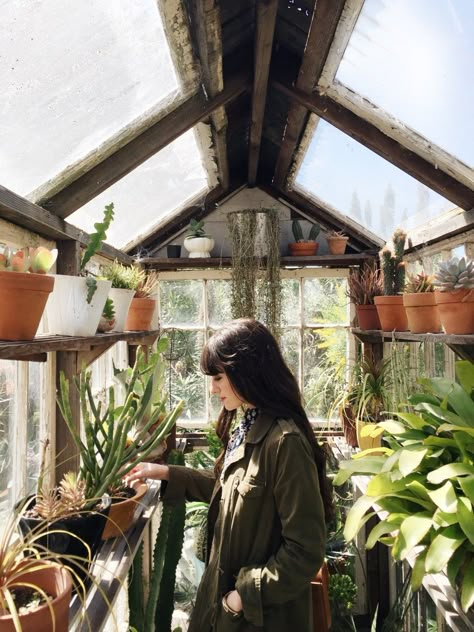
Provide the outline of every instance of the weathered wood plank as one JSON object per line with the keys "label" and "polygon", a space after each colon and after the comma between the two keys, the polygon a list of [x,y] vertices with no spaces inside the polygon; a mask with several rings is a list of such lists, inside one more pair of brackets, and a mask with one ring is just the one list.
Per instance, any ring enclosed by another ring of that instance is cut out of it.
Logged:
{"label": "weathered wood plank", "polygon": [[379,342],[395,340],[410,342],[420,342],[443,343],[449,346],[465,346],[469,347],[474,345],[474,334],[467,334],[461,335],[438,333],[426,333],[420,334],[409,332],[386,332],[378,330],[362,330],[358,328],[352,328],[351,332],[363,342]]}
{"label": "weathered wood plank", "polygon": [[468,210],[474,207],[474,191],[450,175],[399,143],[369,122],[363,119],[328,97],[315,92],[309,95],[283,81],[274,80],[273,85],[296,103],[302,105],[333,125],[337,128],[438,193],[462,208]]}
{"label": "weathered wood plank", "polygon": [[257,3],[256,16],[254,74],[251,121],[249,145],[248,174],[248,183],[251,187],[256,184],[262,132],[266,101],[270,64],[278,5],[278,0],[261,0]]}
{"label": "weathered wood plank", "polygon": [[[330,49],[331,42],[335,32],[346,0],[318,0],[315,5],[302,62],[296,84],[298,89],[308,93],[312,92],[320,77]],[[277,187],[284,189],[286,180],[294,154],[301,138],[307,118],[308,111],[305,107],[297,103],[292,103],[289,109],[287,123],[274,175],[274,182]]]}
{"label": "weathered wood plank", "polygon": [[83,175],[48,200],[44,202],[53,213],[60,217],[66,217],[123,177],[201,121],[205,120],[217,109],[231,101],[250,88],[248,73],[241,73],[228,81],[223,91],[213,98],[208,100],[203,90],[186,101],[149,128]]}
{"label": "weathered wood plank", "polygon": [[[29,201],[0,185],[0,217],[10,222],[53,240],[74,240],[85,246],[89,241],[89,235],[43,208]],[[127,255],[111,246],[104,244],[98,253],[110,259],[117,259],[123,263],[130,264],[133,260]]]}

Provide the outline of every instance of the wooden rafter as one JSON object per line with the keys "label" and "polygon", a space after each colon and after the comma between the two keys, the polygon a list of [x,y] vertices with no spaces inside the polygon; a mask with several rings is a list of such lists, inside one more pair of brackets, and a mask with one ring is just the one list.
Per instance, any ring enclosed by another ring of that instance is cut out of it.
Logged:
{"label": "wooden rafter", "polygon": [[236,98],[251,87],[248,73],[242,73],[230,79],[223,91],[209,100],[203,90],[190,98],[156,123],[84,174],[65,188],[42,204],[59,217],[66,217],[112,185],[195,125],[209,117],[211,113]]}
{"label": "wooden rafter", "polygon": [[[222,62],[222,34],[219,5],[213,0],[193,0],[188,3],[195,26],[194,30],[201,71],[201,79],[208,97],[214,98],[224,89]],[[226,140],[227,122],[225,107],[223,106],[216,109],[210,116],[211,130],[220,184],[224,190],[229,186],[229,171]]]}
{"label": "wooden rafter", "polygon": [[[89,235],[48,211],[5,188],[0,185],[0,217],[14,224],[21,226],[50,239],[59,240],[74,240],[85,246],[89,241]],[[104,243],[99,253],[111,259],[117,259],[123,263],[131,263],[132,259],[128,255]]]}
{"label": "wooden rafter", "polygon": [[272,85],[296,103],[301,105],[336,127],[441,195],[467,211],[474,207],[474,191],[441,169],[402,145],[379,129],[374,125],[358,116],[329,97],[315,92],[310,95],[290,85],[285,81],[273,80]]}
{"label": "wooden rafter", "polygon": [[271,57],[278,5],[278,0],[258,0],[256,9],[255,54],[254,63],[254,78],[252,100],[252,108],[249,147],[248,172],[248,182],[251,187],[255,184],[257,175],[265,108]]}
{"label": "wooden rafter", "polygon": [[[325,64],[332,40],[344,6],[345,0],[316,0],[302,62],[296,83],[296,87],[303,92],[311,93],[316,86]],[[301,138],[307,118],[308,112],[307,108],[298,103],[294,102],[290,106],[285,131],[276,166],[273,181],[279,189],[285,188],[285,184],[295,151]]]}

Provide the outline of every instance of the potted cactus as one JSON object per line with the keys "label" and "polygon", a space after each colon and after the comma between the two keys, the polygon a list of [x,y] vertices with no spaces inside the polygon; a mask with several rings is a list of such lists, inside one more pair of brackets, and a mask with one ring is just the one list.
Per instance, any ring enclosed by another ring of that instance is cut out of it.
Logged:
{"label": "potted cactus", "polygon": [[303,232],[300,221],[298,219],[294,219],[292,223],[292,230],[295,241],[288,244],[289,251],[291,256],[311,256],[316,254],[319,246],[318,242],[316,240],[320,232],[320,225],[317,223],[313,223],[310,229],[307,241],[304,239]]}
{"label": "potted cactus", "polygon": [[191,219],[187,235],[184,241],[184,246],[189,253],[189,258],[207,258],[211,256],[211,251],[214,246],[214,240],[205,232],[203,220],[198,221],[194,219]]}
{"label": "potted cactus", "polygon": [[112,286],[107,297],[113,301],[115,313],[115,322],[113,326],[113,331],[122,332],[125,330],[125,324],[133,297],[134,298],[136,289],[144,280],[146,276],[145,271],[135,266],[125,266],[114,260],[113,263],[103,268],[100,277],[111,282]]}
{"label": "potted cactus", "polygon": [[383,295],[375,297],[374,301],[376,305],[382,328],[385,331],[405,331],[409,328],[405,310],[403,304],[403,298],[402,293],[405,286],[405,280],[406,272],[403,258],[406,238],[406,234],[402,229],[397,229],[392,236],[392,247],[387,245],[380,251],[379,255],[381,263],[383,284]]}
{"label": "potted cactus", "polygon": [[434,277],[423,272],[413,276],[409,276],[403,296],[403,304],[405,308],[409,330],[414,333],[440,332],[441,328],[439,313],[435,300],[434,289]]}
{"label": "potted cactus", "polygon": [[346,249],[347,244],[349,237],[341,231],[332,230],[327,234],[326,238],[328,246],[329,253],[336,255],[344,254]]}
{"label": "potted cactus", "polygon": [[49,296],[53,289],[55,281],[53,276],[48,276],[47,273],[57,259],[57,249],[49,250],[43,247],[33,248],[26,248],[16,251],[0,243],[0,304],[2,308],[0,312],[0,340],[32,340],[36,333]]}
{"label": "potted cactus", "polygon": [[435,292],[435,298],[444,332],[448,334],[469,334],[474,333],[474,261],[463,258],[453,258],[447,262],[441,263],[435,275],[434,284],[439,288]]}

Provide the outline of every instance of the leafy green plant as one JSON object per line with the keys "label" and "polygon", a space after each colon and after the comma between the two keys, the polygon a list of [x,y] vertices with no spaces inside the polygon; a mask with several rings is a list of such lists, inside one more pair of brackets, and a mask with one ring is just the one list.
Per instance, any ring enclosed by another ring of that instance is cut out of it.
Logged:
{"label": "leafy green plant", "polygon": [[404,290],[406,270],[403,260],[404,249],[407,235],[403,230],[397,228],[392,237],[393,248],[386,245],[379,253],[382,268],[383,288],[383,294],[387,296],[398,295]]}
{"label": "leafy green plant", "polygon": [[187,238],[197,238],[210,237],[206,233],[204,227],[204,220],[199,220],[191,219],[188,229]]}
{"label": "leafy green plant", "polygon": [[[80,274],[85,275],[86,273],[85,268],[87,264],[100,248],[103,242],[107,237],[106,232],[110,226],[114,218],[114,204],[112,203],[105,206],[103,218],[102,222],[98,222],[94,224],[95,232],[90,234],[90,239],[81,259],[80,266]],[[86,299],[88,304],[90,304],[97,289],[97,279],[93,276],[87,276],[86,282],[88,289],[87,297]]]}
{"label": "leafy green plant", "polygon": [[113,263],[107,266],[102,269],[102,278],[103,278],[112,282],[112,288],[136,290],[139,285],[145,282],[146,272],[135,265],[131,266],[126,266],[115,260]]}
{"label": "leafy green plant", "polygon": [[314,241],[316,240],[320,232],[321,228],[318,223],[313,223],[310,229],[307,241],[304,238],[303,233],[300,221],[297,219],[292,220],[292,230],[295,242]]}
{"label": "leafy green plant", "polygon": [[111,298],[107,298],[103,310],[102,314],[106,319],[111,320],[115,317],[115,310],[113,301]]}
{"label": "leafy green plant", "polygon": [[452,586],[460,586],[462,607],[467,612],[474,602],[474,364],[468,361],[457,361],[456,368],[457,382],[446,378],[421,378],[422,392],[411,395],[409,402],[415,411],[395,413],[396,419],[381,421],[378,425],[384,432],[388,448],[382,448],[383,454],[376,457],[362,453],[353,460],[342,462],[334,483],[341,484],[354,474],[364,474],[370,477],[366,493],[356,501],[349,513],[345,527],[345,537],[351,541],[364,523],[376,512],[372,509],[376,504],[387,516],[370,532],[366,545],[370,549],[378,540],[390,546],[395,561],[413,557],[414,563],[411,585],[414,590],[420,587],[425,574],[446,571]]}

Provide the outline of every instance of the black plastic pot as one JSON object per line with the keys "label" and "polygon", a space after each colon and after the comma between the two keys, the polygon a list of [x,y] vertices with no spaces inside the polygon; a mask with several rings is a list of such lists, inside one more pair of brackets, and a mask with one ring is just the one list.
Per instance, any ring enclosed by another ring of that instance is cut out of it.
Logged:
{"label": "black plastic pot", "polygon": [[180,245],[170,244],[172,245],[167,245],[167,257],[170,258],[179,258],[181,255],[181,245]]}

